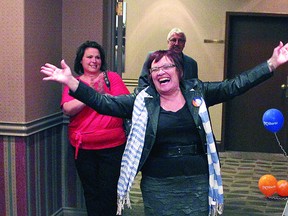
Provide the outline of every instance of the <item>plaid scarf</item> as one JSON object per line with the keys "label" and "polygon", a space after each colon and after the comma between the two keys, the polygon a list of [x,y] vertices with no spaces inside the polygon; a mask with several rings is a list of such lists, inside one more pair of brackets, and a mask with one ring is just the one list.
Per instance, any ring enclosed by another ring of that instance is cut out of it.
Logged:
{"label": "plaid scarf", "polygon": [[[124,209],[124,205],[126,204],[128,208],[131,208],[129,193],[133,182],[137,173],[138,167],[143,149],[148,116],[144,100],[145,97],[152,97],[143,90],[137,96],[134,104],[132,116],[132,126],[128,137],[121,164],[120,176],[118,181],[117,192],[118,196],[117,205],[117,215],[121,215],[122,210]],[[206,135],[207,145],[207,153],[209,168],[209,215],[213,216],[218,214],[222,214],[223,210],[223,192],[222,181],[220,173],[220,166],[218,156],[216,149],[206,105],[203,99],[199,110],[199,114],[201,118]]]}

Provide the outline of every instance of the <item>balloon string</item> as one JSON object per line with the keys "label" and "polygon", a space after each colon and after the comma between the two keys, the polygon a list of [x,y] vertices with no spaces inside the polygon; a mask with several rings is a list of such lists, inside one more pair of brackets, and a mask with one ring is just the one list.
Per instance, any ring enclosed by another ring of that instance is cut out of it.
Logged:
{"label": "balloon string", "polygon": [[[288,159],[287,153],[286,152],[282,146],[280,142],[276,133],[275,131],[274,134],[276,138],[277,142],[279,146],[283,152],[285,157]],[[288,204],[288,197],[267,197],[268,199],[275,200],[287,200],[286,205]]]}
{"label": "balloon string", "polygon": [[277,142],[279,146],[283,152],[285,157],[288,158],[286,151],[285,151],[280,142],[276,133],[275,131],[274,134],[276,138]]}

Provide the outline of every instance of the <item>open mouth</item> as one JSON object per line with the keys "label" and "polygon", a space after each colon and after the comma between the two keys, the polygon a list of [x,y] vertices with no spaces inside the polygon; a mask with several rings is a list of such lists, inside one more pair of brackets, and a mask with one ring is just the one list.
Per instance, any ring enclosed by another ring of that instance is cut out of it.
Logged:
{"label": "open mouth", "polygon": [[158,80],[160,83],[160,84],[164,84],[170,82],[170,79],[168,78],[162,78]]}

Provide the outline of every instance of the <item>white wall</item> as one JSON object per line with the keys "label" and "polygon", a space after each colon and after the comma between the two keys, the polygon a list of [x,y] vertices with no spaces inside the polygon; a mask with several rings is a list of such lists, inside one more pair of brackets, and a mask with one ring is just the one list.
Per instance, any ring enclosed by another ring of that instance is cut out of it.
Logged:
{"label": "white wall", "polygon": [[[218,81],[223,79],[224,61],[224,44],[218,44],[204,43],[204,39],[216,39],[225,40],[225,31],[226,11],[239,12],[252,12],[275,13],[287,13],[288,9],[288,5],[287,0],[279,0],[275,1],[269,0],[156,0],[126,0],[127,4],[127,19],[126,42],[126,57],[124,79],[138,79],[142,66],[148,51],[163,49],[167,48],[166,38],[168,33],[172,28],[177,27],[181,28],[186,34],[187,40],[184,53],[192,57],[198,62],[199,74],[199,78],[204,81]],[[221,140],[222,105],[217,105],[214,107],[210,108],[211,116],[216,139]]]}

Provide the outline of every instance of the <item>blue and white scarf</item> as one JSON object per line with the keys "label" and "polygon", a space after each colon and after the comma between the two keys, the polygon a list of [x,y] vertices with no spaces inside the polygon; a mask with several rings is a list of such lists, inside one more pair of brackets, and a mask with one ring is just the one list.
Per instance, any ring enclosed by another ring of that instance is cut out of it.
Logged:
{"label": "blue and white scarf", "polygon": [[118,179],[117,194],[118,198],[117,203],[118,208],[117,209],[117,215],[121,215],[121,211],[124,209],[124,205],[127,204],[128,208],[131,208],[130,198],[129,197],[129,193],[136,175],[142,152],[144,144],[145,134],[148,116],[148,114],[145,105],[144,98],[149,96],[144,89],[137,96],[134,104],[132,116],[132,124],[124,152],[122,158],[120,174],[119,181]]}
{"label": "blue and white scarf", "polygon": [[221,175],[220,164],[216,147],[213,134],[209,116],[206,105],[204,100],[202,98],[202,102],[199,108],[199,115],[202,121],[203,126],[206,134],[207,150],[207,154],[209,173],[209,215],[213,216],[216,215],[221,215],[223,212],[224,207],[224,203],[223,188]]}
{"label": "blue and white scarf", "polygon": [[[118,181],[117,194],[118,194],[117,209],[117,215],[121,215],[122,210],[124,209],[124,205],[126,204],[128,208],[131,208],[129,193],[136,175],[142,153],[143,148],[148,116],[144,100],[145,97],[152,97],[143,90],[138,94],[134,103],[132,118],[132,126],[127,141],[124,153],[122,158],[120,176]],[[199,115],[201,118],[206,135],[207,145],[207,153],[209,168],[209,215],[213,216],[215,215],[222,214],[223,210],[223,201],[224,203],[222,181],[220,171],[220,165],[218,155],[216,149],[206,105],[202,98],[202,103],[199,109]]]}

